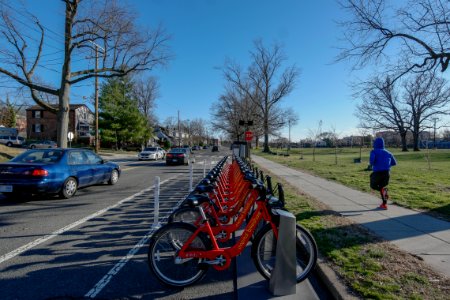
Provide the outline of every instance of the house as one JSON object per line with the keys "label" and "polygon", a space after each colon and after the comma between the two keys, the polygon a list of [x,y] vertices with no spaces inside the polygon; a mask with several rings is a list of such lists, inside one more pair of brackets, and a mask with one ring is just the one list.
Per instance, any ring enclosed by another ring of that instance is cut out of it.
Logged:
{"label": "house", "polygon": [[[57,137],[57,115],[54,113],[44,109],[40,106],[36,105],[26,109],[27,127],[27,135],[29,139],[36,139],[38,140],[47,139],[56,141]],[[94,126],[94,114],[85,104],[71,104],[69,114],[69,124],[68,131],[74,133],[74,138],[73,142],[90,145],[94,143],[94,134],[92,134]]]}

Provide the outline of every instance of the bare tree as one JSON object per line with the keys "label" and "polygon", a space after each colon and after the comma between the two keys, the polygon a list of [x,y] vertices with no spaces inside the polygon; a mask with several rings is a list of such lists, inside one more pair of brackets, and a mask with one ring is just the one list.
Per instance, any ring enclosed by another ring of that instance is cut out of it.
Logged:
{"label": "bare tree", "polygon": [[[69,116],[70,92],[73,85],[92,78],[99,77],[107,78],[124,76],[132,72],[152,69],[156,66],[166,63],[170,57],[167,46],[168,37],[160,27],[151,32],[137,27],[135,23],[136,18],[125,5],[121,5],[116,1],[63,0],[65,7],[64,34],[61,41],[62,45],[63,60],[60,65],[59,74],[60,81],[53,85],[43,84],[36,73],[46,65],[43,59],[47,38],[51,31],[41,24],[35,16],[29,15],[31,19],[27,21],[39,34],[37,39],[29,35],[29,29],[21,28],[13,12],[19,11],[6,2],[2,2],[2,9],[0,13],[0,24],[2,41],[0,51],[0,73],[28,88],[32,99],[43,108],[57,114],[57,138],[59,146],[66,147]],[[100,66],[93,68],[74,68],[73,60],[76,55],[85,55],[86,51],[100,55]],[[42,94],[50,95],[58,98],[58,106],[52,105],[43,99]]]}
{"label": "bare tree", "polygon": [[318,124],[318,125],[317,129],[309,129],[309,135],[312,142],[313,152],[313,162],[315,162],[315,160],[316,148],[322,134],[322,120],[320,120]]}
{"label": "bare tree", "polygon": [[341,0],[342,7],[352,15],[350,20],[342,22],[346,41],[348,46],[343,50],[337,60],[356,59],[355,67],[359,68],[364,67],[370,62],[383,63],[393,74],[393,81],[409,72],[421,72],[438,68],[443,72],[447,70],[450,60],[450,2],[443,0],[418,0],[401,2],[401,6],[395,8],[395,2],[382,0]]}
{"label": "bare tree", "polygon": [[227,86],[223,95],[221,95],[218,101],[212,105],[211,110],[213,117],[212,123],[213,127],[225,133],[230,137],[239,140],[243,137],[246,127],[241,125],[239,121],[253,121],[252,130],[257,133],[260,132],[261,116],[256,113],[253,107],[251,100],[241,91],[237,89],[233,89],[233,87]]}
{"label": "bare tree", "polygon": [[358,86],[354,97],[361,97],[361,103],[357,105],[355,114],[360,120],[360,128],[384,129],[393,130],[400,134],[402,146],[402,151],[407,151],[406,135],[410,128],[411,118],[408,110],[405,108],[394,83],[388,77],[383,80],[377,77],[373,79],[365,82]]}
{"label": "bare tree", "polygon": [[429,73],[422,73],[415,76],[405,83],[405,102],[411,116],[411,124],[413,139],[414,151],[419,151],[419,136],[420,132],[427,128],[427,122],[431,122],[433,118],[444,115],[450,115],[450,89],[443,78],[438,78],[434,72]]}
{"label": "bare tree", "polygon": [[294,66],[290,66],[283,70],[281,70],[285,58],[281,46],[276,44],[270,48],[265,47],[260,39],[254,42],[255,49],[249,53],[252,61],[245,75],[239,65],[227,62],[224,69],[224,75],[227,81],[245,94],[251,101],[262,117],[264,136],[264,152],[270,152],[269,145],[270,123],[271,111],[276,108],[282,99],[292,91],[299,73],[298,69]]}
{"label": "bare tree", "polygon": [[139,109],[147,119],[149,125],[155,124],[157,122],[154,110],[156,106],[155,101],[159,96],[159,86],[158,82],[156,78],[151,76],[146,78],[140,78],[136,80],[133,86],[133,97],[138,101],[138,105]]}

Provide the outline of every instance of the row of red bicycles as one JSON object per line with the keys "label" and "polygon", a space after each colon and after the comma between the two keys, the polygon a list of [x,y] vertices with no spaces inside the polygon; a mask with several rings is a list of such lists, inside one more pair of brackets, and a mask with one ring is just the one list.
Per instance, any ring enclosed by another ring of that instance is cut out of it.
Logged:
{"label": "row of red bicycles", "polygon": [[[276,252],[280,217],[277,211],[285,209],[283,188],[281,184],[272,187],[271,178],[262,174],[237,157],[224,157],[195,188],[195,189],[171,215],[168,219],[168,223],[156,231],[149,240],[148,261],[150,269],[163,284],[173,287],[184,287],[195,283],[204,277],[209,267],[219,270],[224,270],[230,267],[232,259],[241,254],[249,242],[251,242],[251,256],[257,269],[266,279],[270,279],[276,260]],[[298,283],[307,278],[314,267],[317,259],[317,247],[313,237],[304,227],[296,224],[296,279]],[[238,238],[232,238],[238,230],[243,231]]]}

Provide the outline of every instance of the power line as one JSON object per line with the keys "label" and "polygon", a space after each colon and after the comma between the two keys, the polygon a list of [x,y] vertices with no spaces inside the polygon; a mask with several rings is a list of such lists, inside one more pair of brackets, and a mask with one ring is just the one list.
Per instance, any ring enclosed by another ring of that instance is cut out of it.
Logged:
{"label": "power line", "polygon": [[[29,17],[17,9],[18,8],[13,7],[7,3],[1,3],[4,5],[8,7],[14,11],[18,14],[28,19]],[[64,35],[63,35],[52,30],[45,26],[46,25],[40,24],[42,27],[55,35],[59,37],[65,38]],[[26,26],[38,32],[40,32],[35,28],[29,27],[28,25],[24,24]],[[15,18],[13,15],[12,18]]]}

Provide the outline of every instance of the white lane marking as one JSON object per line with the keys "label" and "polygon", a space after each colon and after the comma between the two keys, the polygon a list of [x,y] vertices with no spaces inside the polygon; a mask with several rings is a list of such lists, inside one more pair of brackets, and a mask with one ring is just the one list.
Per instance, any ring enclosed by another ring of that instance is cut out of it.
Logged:
{"label": "white lane marking", "polygon": [[[145,245],[152,235],[158,228],[158,227],[153,226],[153,228],[133,247],[117,264],[113,266],[105,276],[87,293],[86,293],[84,297],[91,298],[95,298],[103,289],[103,288],[107,286],[114,276],[118,274],[120,271],[133,256]],[[182,202],[188,195],[188,194],[179,200],[170,213],[166,215],[170,215]]]}
{"label": "white lane marking", "polygon": [[[90,220],[101,215],[109,210],[118,206],[140,195],[153,189],[154,185],[150,187],[121,200],[115,204],[111,205],[79,220],[66,226],[51,233],[35,240],[12,251],[4,255],[0,256],[0,264],[38,245],[43,243],[64,233],[65,232]],[[162,184],[176,177],[176,175],[161,182],[160,184]]]}
{"label": "white lane marking", "polygon": [[139,251],[141,247],[145,246],[145,245],[153,233],[157,228],[152,228],[121,260],[97,283],[84,297],[95,298],[111,280],[114,276],[118,274],[120,271],[133,256]]}

